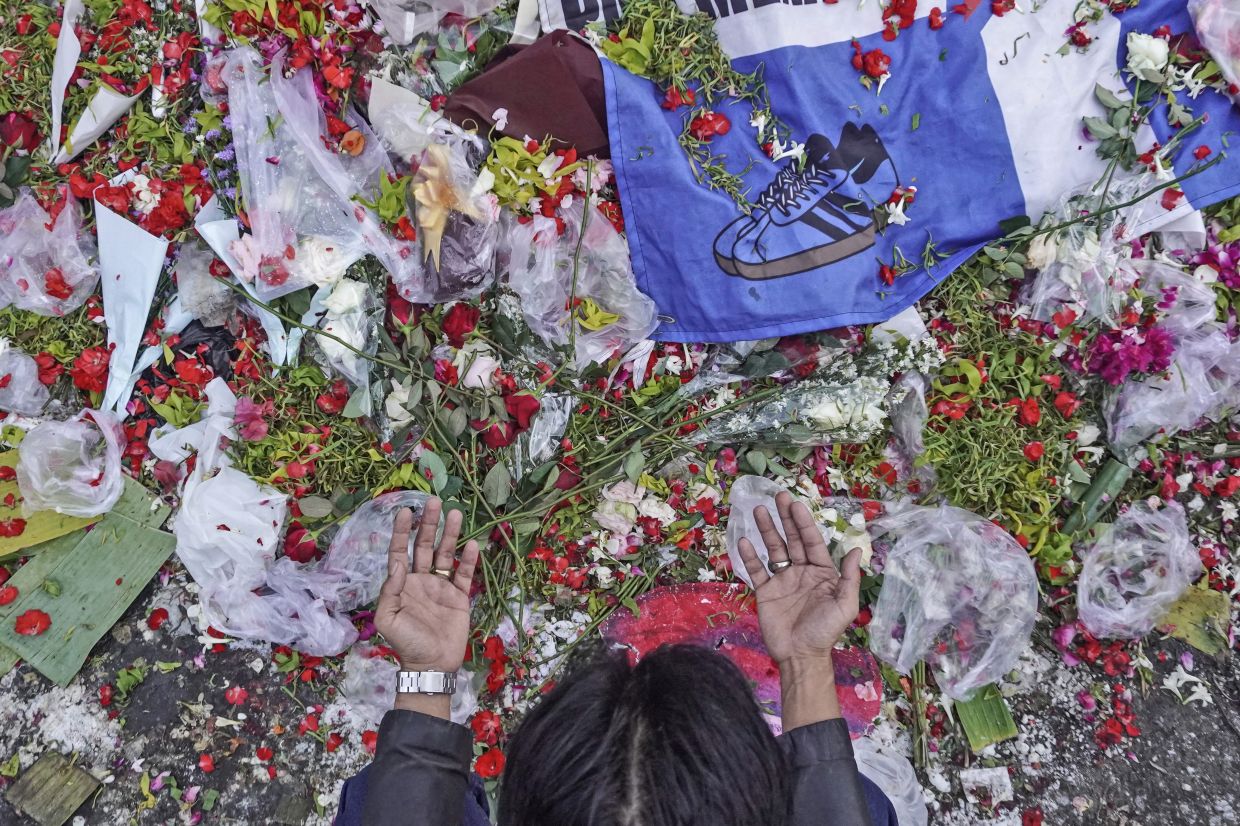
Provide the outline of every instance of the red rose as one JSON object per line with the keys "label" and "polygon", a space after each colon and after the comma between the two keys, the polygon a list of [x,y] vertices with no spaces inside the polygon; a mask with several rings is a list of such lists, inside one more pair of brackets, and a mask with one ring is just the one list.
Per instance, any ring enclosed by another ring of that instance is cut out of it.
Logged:
{"label": "red rose", "polygon": [[1032,441],[1024,447],[1023,452],[1026,459],[1032,463],[1041,459],[1044,454],[1044,444],[1040,441]]}
{"label": "red rose", "polygon": [[349,396],[347,385],[343,380],[336,380],[328,390],[316,397],[316,406],[324,413],[328,415],[335,415],[340,413],[348,402]]}
{"label": "red rose", "polygon": [[29,152],[34,150],[42,140],[37,128],[32,118],[25,114],[16,112],[10,112],[0,117],[0,145],[14,149],[23,149]]}
{"label": "red rose", "polygon": [[34,357],[38,370],[38,378],[41,383],[46,386],[51,386],[64,371],[64,367],[49,352],[41,352]]}
{"label": "red rose", "polygon": [[102,393],[105,388],[110,358],[110,350],[103,346],[96,346],[85,350],[75,359],[69,371],[75,387],[85,391]]}
{"label": "red rose", "polygon": [[465,337],[476,328],[481,313],[478,307],[462,302],[456,302],[443,317],[442,329],[450,345],[458,348],[463,346]]}
{"label": "red rose", "polygon": [[1056,396],[1054,400],[1054,405],[1064,418],[1070,418],[1080,406],[1080,402],[1073,393],[1066,391],[1061,391]]}
{"label": "red rose", "polygon": [[318,549],[315,539],[310,535],[308,530],[298,522],[294,521],[290,525],[284,541],[284,547],[285,555],[299,563],[307,563],[316,558]]}
{"label": "red rose", "polygon": [[481,432],[484,443],[493,450],[510,445],[515,438],[518,430],[512,421],[499,422],[495,420],[477,419],[470,423],[475,430]]}
{"label": "red rose", "polygon": [[1040,421],[1041,415],[1039,406],[1036,398],[1028,398],[1020,400],[1014,400],[1010,403],[1018,408],[1018,417],[1022,424],[1029,426],[1036,426]]}
{"label": "red rose", "polygon": [[27,636],[37,636],[46,632],[51,627],[51,619],[49,615],[39,609],[30,609],[17,617],[14,628],[17,634]]}
{"label": "red rose", "polygon": [[505,757],[502,751],[496,748],[491,748],[478,758],[475,764],[475,770],[479,776],[485,779],[495,778],[502,773],[505,763]]}
{"label": "red rose", "polygon": [[504,397],[505,410],[516,419],[518,428],[523,431],[529,427],[531,418],[540,410],[540,403],[538,399],[526,391]]}

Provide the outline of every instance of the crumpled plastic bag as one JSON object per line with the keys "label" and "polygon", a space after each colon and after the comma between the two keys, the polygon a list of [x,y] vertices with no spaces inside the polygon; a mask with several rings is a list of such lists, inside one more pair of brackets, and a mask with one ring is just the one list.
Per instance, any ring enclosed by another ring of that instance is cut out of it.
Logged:
{"label": "crumpled plastic bag", "polygon": [[49,389],[40,382],[38,366],[33,358],[10,344],[6,339],[0,339],[0,411],[30,416],[34,416],[41,413],[49,398]]}
{"label": "crumpled plastic bag", "polygon": [[886,423],[888,403],[892,398],[890,380],[870,375],[862,375],[844,384],[830,379],[811,378],[789,386],[778,396],[719,415],[705,424],[700,433],[700,440],[715,443],[757,443],[775,446],[813,447],[833,443],[862,443],[878,433]]}
{"label": "crumpled plastic bag", "polygon": [[[252,283],[259,298],[267,301],[317,282],[305,265],[314,255],[298,260],[303,247],[332,250],[331,267],[341,272],[366,252],[361,225],[352,206],[343,200],[315,166],[315,152],[328,153],[321,145],[306,148],[301,133],[311,129],[299,120],[301,109],[291,112],[286,101],[295,96],[288,92],[278,99],[277,90],[285,91],[288,85],[310,83],[309,72],[301,72],[291,82],[282,79],[282,55],[277,55],[268,74],[258,53],[249,46],[232,49],[222,76],[227,85],[241,188],[252,233],[232,243],[230,249],[243,270],[237,275]],[[352,160],[363,163],[374,158],[373,151],[370,156]],[[375,166],[374,186],[378,180]]]}
{"label": "crumpled plastic bag", "polygon": [[875,558],[882,560],[883,585],[869,626],[870,648],[878,657],[906,675],[922,659],[929,664],[942,691],[956,699],[966,700],[975,690],[998,679],[1014,667],[1029,640],[1037,613],[1038,595],[1036,572],[1028,555],[1009,534],[990,521],[962,509],[946,506],[936,508],[908,506],[872,521],[868,527],[875,542]]}
{"label": "crumpled plastic bag", "polygon": [[199,587],[204,621],[227,635],[289,645],[315,656],[336,656],[358,638],[347,614],[376,598],[386,573],[386,555],[396,503],[425,501],[423,493],[394,492],[366,504],[342,527],[323,560],[303,566],[286,557],[276,557],[288,511],[287,496],[231,466],[222,444],[236,437],[232,424],[237,400],[225,382],[218,377],[207,384],[208,411],[199,422],[178,430],[159,428],[149,441],[150,449],[158,458],[179,463],[196,451],[195,470],[188,476],[173,525],[178,555]]}
{"label": "crumpled plastic bag", "polygon": [[[399,667],[378,653],[383,649],[363,643],[357,643],[350,650],[344,661],[344,675],[340,687],[341,693],[352,709],[371,728],[377,728],[385,714],[394,708]],[[473,674],[462,667],[457,673],[457,690],[451,701],[450,720],[463,726],[478,708],[477,695],[472,680]]]}
{"label": "crumpled plastic bag", "polygon": [[[583,238],[580,233],[584,206],[578,201],[562,212],[566,231],[557,238],[554,226],[538,219],[522,224],[510,215],[506,216],[506,226],[509,285],[520,297],[524,317],[531,330],[550,345],[569,345],[571,327],[575,327],[575,365],[580,369],[593,362],[603,362],[617,350],[624,351],[653,332],[657,324],[655,303],[637,289],[626,243],[603,215],[592,208]],[[578,305],[570,310],[567,306],[574,295]],[[574,278],[574,260],[579,264]]]}
{"label": "crumpled plastic bag", "polygon": [[1240,7],[1232,0],[1189,0],[1187,7],[1192,18],[1198,38],[1218,66],[1225,79],[1234,87],[1240,85]]}
{"label": "crumpled plastic bag", "polygon": [[1129,379],[1107,395],[1103,408],[1110,446],[1119,458],[1127,459],[1147,440],[1162,431],[1170,435],[1191,428],[1202,418],[1214,418],[1240,402],[1240,342],[1232,342],[1225,326],[1215,320],[1215,294],[1211,287],[1176,268],[1149,261],[1137,270],[1141,276],[1141,289],[1148,294],[1173,303],[1160,325],[1170,333],[1177,347],[1166,375]]}
{"label": "crumpled plastic bag", "polygon": [[[744,475],[735,480],[728,493],[730,509],[727,525],[726,537],[728,553],[734,574],[753,588],[753,582],[739,553],[739,540],[749,538],[763,564],[769,564],[769,554],[756,523],[753,510],[764,505],[770,513],[779,535],[787,539],[775,500],[778,493],[788,492],[801,502],[806,500],[771,479],[754,475]],[[838,564],[841,558],[855,547],[863,548],[863,563],[868,555],[870,545],[860,501],[844,497],[825,499],[819,515],[818,528]]]}
{"label": "crumpled plastic bag", "polygon": [[311,311],[325,312],[320,326],[323,331],[335,337],[316,335],[313,339],[321,356],[320,362],[331,371],[343,377],[355,388],[362,388],[367,398],[370,385],[371,362],[340,342],[346,342],[355,349],[373,356],[378,350],[378,329],[382,314],[382,307],[368,284],[350,279],[341,279],[329,295],[323,296],[324,289],[313,299]]}
{"label": "crumpled plastic bag", "polygon": [[890,750],[881,748],[868,736],[853,740],[853,752],[859,772],[879,787],[891,802],[896,813],[899,826],[926,826],[928,822],[928,813],[925,795],[909,758]]}
{"label": "crumpled plastic bag", "polygon": [[416,491],[392,491],[368,501],[354,512],[333,538],[328,551],[319,564],[319,574],[333,580],[332,593],[335,602],[343,610],[353,610],[376,600],[387,574],[387,555],[397,511],[407,507],[413,511],[415,525],[419,523],[430,495]]}
{"label": "crumpled plastic bag", "polygon": [[1202,572],[1200,557],[1190,540],[1184,509],[1174,500],[1155,510],[1143,501],[1135,503],[1106,528],[1082,555],[1082,569],[1078,582],[1078,611],[1081,622],[1088,631],[1098,637],[1136,639],[1149,632],[1173,604]]}
{"label": "crumpled plastic bag", "polygon": [[26,514],[50,509],[62,514],[86,518],[107,513],[119,499],[124,487],[121,466],[121,449],[125,440],[123,430],[112,413],[86,409],[74,418],[62,422],[45,420],[26,433],[19,447],[19,458],[16,474]]}
{"label": "crumpled plastic bag", "polygon": [[177,247],[177,259],[173,269],[176,278],[177,292],[184,310],[210,328],[224,326],[234,317],[236,309],[236,294],[224,283],[210,272],[210,267],[215,258],[213,252],[202,243],[186,242]]}
{"label": "crumpled plastic bag", "polygon": [[10,305],[46,316],[63,316],[79,308],[98,286],[97,252],[93,234],[82,230],[81,213],[76,199],[66,195],[64,207],[50,229],[51,219],[28,190],[23,189],[14,205],[0,211],[0,306]]}

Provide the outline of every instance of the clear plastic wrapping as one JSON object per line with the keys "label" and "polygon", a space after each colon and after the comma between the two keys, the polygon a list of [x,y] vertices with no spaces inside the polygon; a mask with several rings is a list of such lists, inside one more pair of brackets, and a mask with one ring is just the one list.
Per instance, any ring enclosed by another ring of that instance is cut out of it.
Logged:
{"label": "clear plastic wrapping", "polygon": [[414,491],[396,491],[383,494],[365,503],[349,518],[333,538],[329,550],[319,565],[318,573],[326,579],[332,580],[331,595],[334,602],[341,610],[353,610],[376,600],[387,572],[387,555],[397,511],[407,507],[413,511],[415,524],[419,523],[429,495]]}
{"label": "clear plastic wrapping", "polygon": [[1170,434],[1192,428],[1203,418],[1212,418],[1240,403],[1240,342],[1232,342],[1225,326],[1215,320],[1215,294],[1212,288],[1176,268],[1154,262],[1145,262],[1133,270],[1139,274],[1141,290],[1171,304],[1160,324],[1174,338],[1176,349],[1169,370],[1163,375],[1128,379],[1104,399],[1103,413],[1112,450],[1122,459],[1129,458],[1141,444],[1161,431]]}
{"label": "clear plastic wrapping", "polygon": [[1094,543],[1082,553],[1082,569],[1078,582],[1078,611],[1081,622],[1088,631],[1098,637],[1138,638],[1149,632],[1202,571],[1201,560],[1190,539],[1185,514],[1181,506],[1172,500],[1156,511],[1143,501],[1135,503],[1102,531]]}
{"label": "clear plastic wrapping", "polygon": [[[308,152],[300,138],[313,127],[301,121],[305,113],[301,107],[290,108],[287,101],[294,96],[285,86],[310,84],[309,72],[301,72],[292,82],[281,79],[282,61],[278,55],[268,74],[258,53],[248,46],[232,50],[222,76],[228,87],[229,106],[239,175],[251,232],[231,245],[231,250],[244,271],[238,275],[253,283],[259,299],[268,300],[313,284],[312,279],[297,266],[297,253],[304,243],[324,244],[339,252],[344,267],[361,257],[366,249],[362,234],[362,225],[351,206],[338,195],[315,167],[315,154],[328,152],[321,143],[313,144]],[[277,88],[285,92],[278,100]]]}
{"label": "clear plastic wrapping", "polygon": [[718,443],[754,442],[778,446],[816,446],[832,443],[861,443],[878,433],[886,421],[890,381],[873,376],[862,376],[846,382],[823,378],[812,378],[786,387],[783,393],[768,400],[725,413],[709,421],[701,430],[702,440]]}
{"label": "clear plastic wrapping", "polygon": [[[524,224],[509,216],[506,226],[509,285],[520,296],[523,315],[530,328],[549,345],[565,346],[574,341],[577,368],[608,359],[616,350],[624,351],[653,332],[657,325],[655,303],[637,289],[626,244],[607,219],[592,208],[583,237],[580,231],[584,216],[582,199],[578,199],[562,213],[565,229],[558,237],[554,224],[536,219]],[[576,306],[569,307],[575,296]]]}
{"label": "clear plastic wrapping", "polygon": [[0,211],[0,304],[10,305],[46,316],[62,316],[79,308],[98,285],[97,253],[93,233],[83,231],[80,211],[76,199],[66,195],[63,208],[54,223],[28,190],[22,190],[14,204]]}
{"label": "clear plastic wrapping", "polygon": [[1232,0],[1190,0],[1187,4],[1198,38],[1218,66],[1225,79],[1234,87],[1240,84],[1240,5]]}
{"label": "clear plastic wrapping", "polygon": [[41,413],[49,398],[49,389],[39,381],[39,369],[33,358],[10,344],[5,339],[0,339],[0,411],[30,416],[34,416]]}
{"label": "clear plastic wrapping", "polygon": [[49,510],[72,516],[89,517],[107,513],[120,497],[124,486],[121,468],[121,453],[124,436],[121,426],[111,413],[84,409],[77,417],[62,422],[45,420],[26,433],[19,447],[19,458],[16,473],[26,512]]}
{"label": "clear plastic wrapping", "polygon": [[962,509],[946,506],[934,508],[909,506],[870,522],[870,531],[875,541],[875,558],[882,560],[883,583],[869,628],[871,649],[878,657],[906,675],[922,659],[929,664],[942,691],[956,699],[967,699],[975,690],[1000,678],[1014,667],[1028,643],[1037,614],[1038,594],[1036,571],[1028,555],[1009,534],[990,521]]}

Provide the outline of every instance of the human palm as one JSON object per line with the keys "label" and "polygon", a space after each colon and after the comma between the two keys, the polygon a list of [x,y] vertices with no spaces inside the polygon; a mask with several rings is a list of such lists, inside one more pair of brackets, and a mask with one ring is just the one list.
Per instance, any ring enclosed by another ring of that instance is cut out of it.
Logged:
{"label": "human palm", "polygon": [[777,663],[828,657],[835,644],[858,613],[860,582],[860,550],[855,548],[843,561],[843,572],[837,568],[807,507],[781,492],[776,502],[787,539],[781,537],[769,512],[763,506],[755,509],[755,519],[769,555],[771,570],[764,565],[749,539],[741,539],[739,551],[756,590],[760,628],[769,653]]}
{"label": "human palm", "polygon": [[389,576],[381,591],[375,618],[376,627],[395,650],[405,670],[455,672],[463,664],[470,626],[470,588],[479,553],[478,544],[472,540],[464,546],[458,567],[454,556],[461,525],[461,513],[455,510],[448,515],[441,541],[436,548],[434,541],[442,506],[438,499],[431,499],[424,510],[414,544],[412,571],[409,566],[408,548],[413,519],[411,511],[404,509],[397,514],[389,552]]}

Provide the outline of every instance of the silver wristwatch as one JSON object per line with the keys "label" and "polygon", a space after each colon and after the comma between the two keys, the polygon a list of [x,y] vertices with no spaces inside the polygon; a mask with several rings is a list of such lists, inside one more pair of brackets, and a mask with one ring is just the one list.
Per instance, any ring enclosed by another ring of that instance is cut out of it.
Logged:
{"label": "silver wristwatch", "polygon": [[416,693],[416,694],[435,695],[443,694],[450,695],[454,694],[456,689],[457,675],[453,673],[430,671],[400,671],[398,677],[397,692],[401,694]]}

